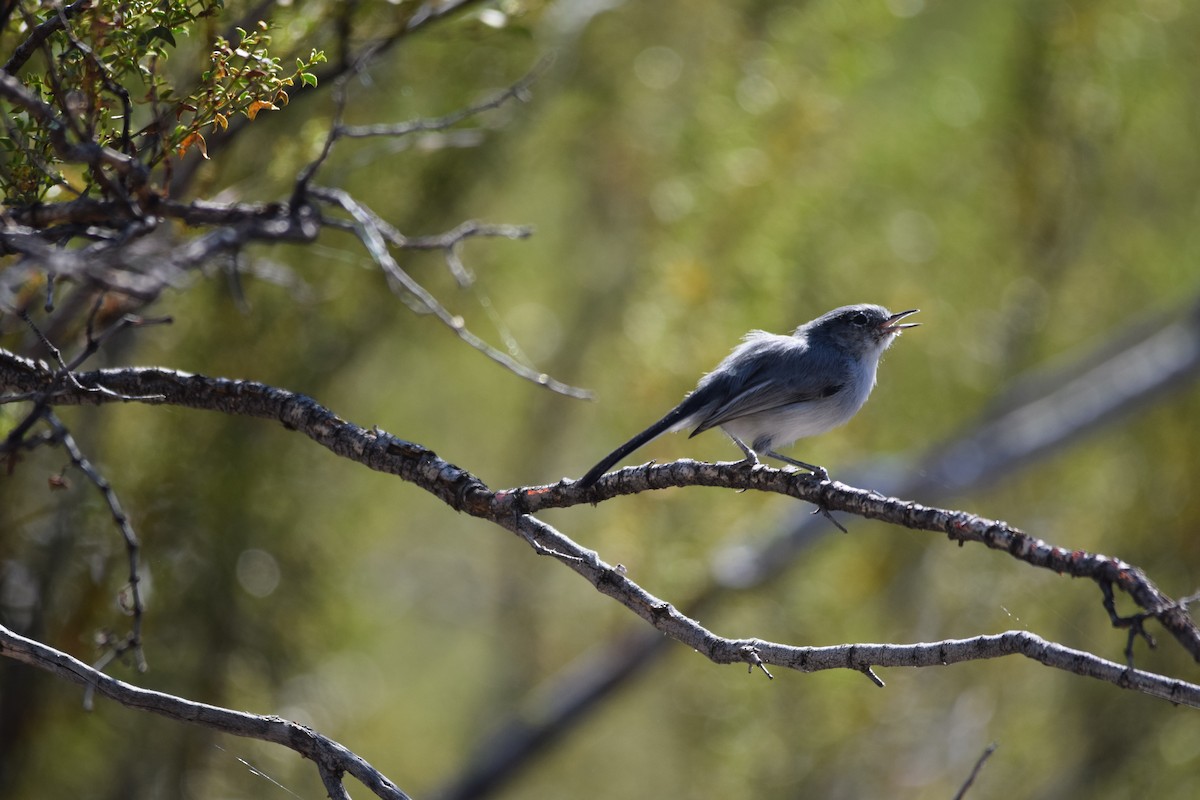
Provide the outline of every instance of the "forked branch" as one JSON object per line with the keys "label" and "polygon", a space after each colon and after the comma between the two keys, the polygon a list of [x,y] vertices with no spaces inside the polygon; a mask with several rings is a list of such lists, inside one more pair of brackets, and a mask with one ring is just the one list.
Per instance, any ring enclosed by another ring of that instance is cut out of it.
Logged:
{"label": "forked branch", "polygon": [[[1110,582],[1160,622],[1193,657],[1200,660],[1200,633],[1183,603],[1174,601],[1159,590],[1139,568],[1115,558],[1056,547],[1001,522],[958,511],[928,507],[838,483],[759,466],[750,469],[739,463],[705,464],[688,460],[625,470],[584,491],[566,479],[554,485],[493,492],[471,473],[447,462],[423,446],[348,422],[308,397],[255,382],[220,379],[155,368],[112,369],[77,374],[74,381],[63,381],[48,367],[0,350],[0,391],[26,397],[37,391],[46,405],[106,404],[118,397],[159,398],[135,401],[150,404],[167,404],[275,420],[337,454],[377,471],[394,474],[428,491],[455,509],[493,522],[519,535],[538,552],[555,558],[658,629],[719,663],[774,664],[804,671],[844,667],[868,673],[872,666],[924,666],[1021,653],[1042,663],[1182,703],[1200,705],[1200,687],[1106,661],[1021,632],[931,645],[853,645],[846,649],[808,648],[718,636],[650,593],[590,551],[532,515],[538,509],[582,504],[640,488],[699,485],[772,492],[913,529],[938,532],[959,543],[980,543],[1030,564],[1063,574]],[[93,386],[105,386],[109,392],[88,391]]]}

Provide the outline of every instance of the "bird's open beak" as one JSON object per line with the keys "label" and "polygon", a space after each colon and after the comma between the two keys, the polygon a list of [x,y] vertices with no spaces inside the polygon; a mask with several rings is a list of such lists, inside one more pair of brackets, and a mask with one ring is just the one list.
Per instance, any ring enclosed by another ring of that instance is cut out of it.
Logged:
{"label": "bird's open beak", "polygon": [[900,333],[902,329],[917,327],[921,323],[908,323],[900,324],[900,320],[918,312],[918,308],[905,311],[893,314],[880,325],[880,332],[887,334],[896,334]]}

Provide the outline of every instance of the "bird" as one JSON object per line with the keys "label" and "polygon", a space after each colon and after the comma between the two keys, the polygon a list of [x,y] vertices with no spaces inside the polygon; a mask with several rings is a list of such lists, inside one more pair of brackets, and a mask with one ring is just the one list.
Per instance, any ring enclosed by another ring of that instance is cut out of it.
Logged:
{"label": "bird", "polygon": [[776,449],[787,447],[802,438],[818,435],[848,422],[863,406],[874,387],[880,356],[903,331],[921,324],[902,321],[920,309],[892,313],[878,304],[857,304],[836,308],[796,328],[789,336],[754,329],[666,415],[604,457],[577,482],[580,488],[592,487],[608,469],[629,454],[668,431],[691,430],[689,438],[719,426],[741,450],[748,464],[759,464],[761,455],[802,468],[827,481],[829,473],[822,467],[779,454]]}

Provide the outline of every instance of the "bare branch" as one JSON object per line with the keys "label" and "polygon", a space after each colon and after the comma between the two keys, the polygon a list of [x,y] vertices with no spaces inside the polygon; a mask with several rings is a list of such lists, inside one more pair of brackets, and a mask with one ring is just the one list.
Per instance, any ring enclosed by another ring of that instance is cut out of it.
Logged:
{"label": "bare branch", "polygon": [[323,762],[318,762],[318,769],[322,782],[326,789],[328,796],[331,800],[350,800],[350,796],[342,782],[342,770]]}
{"label": "bare branch", "polygon": [[658,599],[627,578],[622,571],[601,562],[593,551],[586,550],[544,523],[527,514],[494,520],[511,530],[523,529],[523,537],[532,537],[540,547],[574,557],[564,563],[590,581],[598,591],[617,600],[659,630],[719,664],[746,663],[753,666],[761,662],[806,672],[834,669],[853,669],[873,677],[872,667],[926,667],[1019,654],[1050,667],[1102,680],[1180,704],[1200,707],[1200,686],[1118,664],[1044,639],[1026,631],[1012,631],[992,636],[908,645],[874,644],[851,644],[826,647],[800,647],[751,639],[730,639],[717,636],[664,601]]}
{"label": "bare branch", "polygon": [[[1184,606],[1161,593],[1140,569],[1116,558],[1055,547],[1002,523],[963,512],[927,507],[833,482],[759,466],[747,468],[741,463],[711,465],[690,461],[624,470],[583,492],[567,480],[555,485],[493,493],[474,475],[441,459],[426,447],[348,423],[310,398],[260,383],[219,379],[153,368],[131,368],[78,373],[84,392],[67,383],[44,395],[44,403],[70,405],[112,402],[112,396],[85,390],[101,383],[117,394],[162,396],[161,403],[277,420],[335,453],[378,471],[394,474],[425,489],[455,509],[494,522],[519,535],[540,553],[554,557],[661,631],[718,663],[773,664],[803,671],[848,667],[870,676],[873,666],[931,666],[1018,653],[1056,668],[1099,679],[1179,703],[1200,706],[1200,686],[1133,669],[1017,631],[990,637],[917,645],[851,645],[828,648],[806,648],[760,641],[719,637],[630,580],[621,569],[605,564],[594,551],[587,550],[529,513],[536,508],[562,507],[592,501],[607,492],[686,485],[703,485],[774,492],[915,529],[943,532],[954,542],[979,542],[1033,565],[1118,586],[1164,625],[1193,657],[1200,659],[1200,634]],[[0,391],[35,391],[54,379],[49,368],[0,350]]]}
{"label": "bare branch", "polygon": [[466,288],[474,284],[473,277],[459,256],[459,248],[466,239],[478,237],[497,237],[515,240],[527,238],[533,234],[532,226],[524,226],[483,223],[475,220],[466,220],[449,231],[439,234],[411,237],[404,234],[392,225],[376,215],[372,210],[360,205],[363,213],[369,216],[373,224],[388,243],[400,249],[423,251],[428,250],[443,250],[449,270],[461,288]]}
{"label": "bare branch", "polygon": [[67,654],[17,634],[0,625],[0,655],[30,665],[87,688],[122,705],[224,733],[285,746],[317,764],[324,783],[330,789],[333,776],[348,772],[377,796],[386,800],[409,800],[409,796],[365,760],[342,745],[309,728],[276,716],[262,716],[191,701],[169,694],[138,688],[96,670]]}
{"label": "bare branch", "polygon": [[[48,243],[43,233],[22,223],[87,224],[91,221],[130,218],[117,204],[81,199],[0,217],[0,245],[28,257],[25,263],[7,270],[0,285],[0,303],[10,304],[33,270],[50,272],[60,279],[90,283],[146,301],[153,300],[167,287],[178,283],[184,275],[223,253],[236,253],[254,241],[307,242],[315,239],[321,227],[344,229],[345,221],[323,218],[317,209],[307,204],[295,207],[284,204],[226,204],[198,201],[186,204],[163,199],[152,206],[163,217],[178,219],[192,226],[215,225],[215,229],[178,245],[173,242],[147,247],[144,253],[131,252],[124,241],[102,242],[76,249],[64,249]],[[349,226],[388,278],[417,300],[420,310],[434,315],[466,343],[523,378],[565,395],[589,399],[590,392],[558,381],[491,346],[466,328],[461,318],[450,313],[433,295],[401,268],[389,251],[389,243],[401,249],[443,249],[449,261],[464,240],[474,237],[526,238],[532,232],[527,227],[489,224],[469,220],[442,234],[409,238],[343,191],[313,187],[309,193],[311,199],[333,204],[352,215]],[[140,218],[135,224],[151,224],[154,218]]]}
{"label": "bare branch", "polygon": [[[313,209],[306,207],[293,210],[283,204],[251,204],[231,205],[201,202],[180,204],[167,201],[154,206],[168,216],[195,225],[218,224],[216,229],[178,244],[172,237],[150,238],[134,248],[130,240],[155,230],[158,217],[148,216],[131,220],[113,240],[103,240],[80,248],[66,249],[50,244],[43,232],[18,223],[14,218],[0,214],[0,247],[27,256],[20,263],[5,270],[0,287],[0,303],[11,305],[18,288],[35,272],[52,272],[58,279],[96,285],[149,303],[168,287],[178,284],[186,273],[205,264],[218,255],[238,251],[253,242],[306,242],[317,238],[321,223]],[[109,206],[81,200],[63,204],[63,208],[50,207],[50,213],[61,219],[68,218],[80,224],[91,215],[101,213]],[[27,210],[26,216],[38,214]]]}
{"label": "bare branch", "polygon": [[596,485],[583,490],[567,480],[551,486],[527,487],[497,494],[499,501],[529,514],[545,508],[566,507],[641,491],[695,485],[757,490],[788,495],[813,503],[820,509],[843,511],[912,529],[943,533],[952,541],[980,543],[1031,565],[1063,575],[1091,579],[1102,585],[1116,585],[1163,625],[1196,660],[1200,662],[1200,631],[1185,606],[1162,593],[1140,569],[1117,558],[1054,546],[1003,522],[959,511],[928,506],[831,481],[820,481],[816,476],[778,470],[762,465],[748,466],[743,462],[705,463],[684,459],[670,463],[626,468],[601,479]]}
{"label": "bare branch", "polygon": [[128,608],[132,618],[131,631],[126,640],[115,643],[113,656],[118,656],[125,652],[132,652],[137,670],[142,673],[148,669],[142,644],[142,625],[144,613],[139,566],[140,541],[109,482],[84,455],[70,432],[54,414],[50,413],[45,418],[57,440],[61,442],[73,465],[83,473],[101,494],[120,533],[126,549],[129,575],[128,580],[129,597]]}
{"label": "bare branch", "polygon": [[408,20],[404,27],[405,34],[411,33],[434,22],[439,21],[459,12],[479,2],[479,0],[425,0]]}

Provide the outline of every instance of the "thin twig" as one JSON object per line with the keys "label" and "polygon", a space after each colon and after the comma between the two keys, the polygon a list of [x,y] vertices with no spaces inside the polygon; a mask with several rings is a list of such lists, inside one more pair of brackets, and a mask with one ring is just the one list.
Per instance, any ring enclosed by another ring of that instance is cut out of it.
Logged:
{"label": "thin twig", "polygon": [[347,98],[346,84],[349,78],[361,72],[375,52],[369,51],[359,57],[336,80],[333,91],[334,115],[320,152],[298,174],[293,191],[293,205],[298,205],[303,199],[309,185],[322,165],[327,161],[337,141],[342,138],[403,137],[414,133],[443,131],[465,120],[502,106],[512,100],[529,102],[531,86],[540,78],[552,61],[549,57],[543,58],[527,74],[505,89],[483,101],[440,117],[418,119],[400,123],[363,126],[346,126],[343,122]]}
{"label": "thin twig", "polygon": [[490,110],[496,109],[511,101],[526,102],[530,101],[530,89],[549,67],[553,59],[545,56],[527,74],[505,89],[481,102],[439,117],[421,118],[400,123],[357,126],[339,126],[339,135],[348,138],[388,137],[401,137],[415,133],[443,131],[461,122]]}
{"label": "thin twig", "polygon": [[563,395],[589,400],[592,394],[584,389],[568,385],[524,365],[505,353],[486,343],[466,327],[462,318],[451,313],[427,290],[399,266],[388,247],[386,239],[376,223],[377,216],[343,190],[326,188],[311,187],[312,196],[340,207],[354,218],[356,234],[372,258],[392,281],[415,299],[423,310],[433,315],[467,344],[521,377]]}
{"label": "thin twig", "polygon": [[981,770],[984,764],[996,750],[998,745],[995,743],[990,743],[985,749],[975,763],[971,771],[966,779],[954,796],[953,800],[961,800],[966,794],[967,790],[971,787]]}
{"label": "thin twig", "polygon": [[68,454],[73,465],[82,472],[101,494],[122,537],[127,554],[129,599],[128,608],[132,618],[130,635],[114,649],[119,656],[123,650],[133,653],[136,667],[139,672],[146,672],[147,665],[142,644],[142,626],[144,611],[139,566],[140,540],[109,482],[84,455],[68,429],[53,413],[48,413],[44,418]]}

